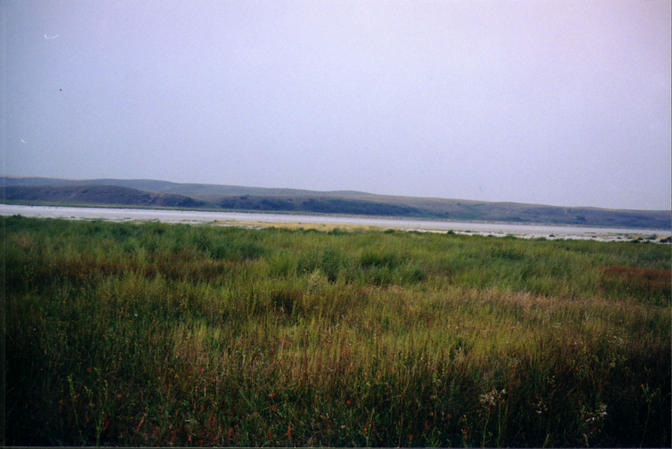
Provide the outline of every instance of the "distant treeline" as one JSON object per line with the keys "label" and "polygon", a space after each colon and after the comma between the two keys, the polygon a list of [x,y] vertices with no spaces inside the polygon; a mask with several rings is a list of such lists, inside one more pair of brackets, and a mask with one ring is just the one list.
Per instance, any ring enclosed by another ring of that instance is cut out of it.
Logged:
{"label": "distant treeline", "polygon": [[414,216],[418,217],[426,216],[421,210],[412,207],[366,201],[323,198],[279,198],[247,195],[233,198],[226,198],[219,203],[220,207],[227,209],[250,210],[307,212],[367,215],[398,216]]}

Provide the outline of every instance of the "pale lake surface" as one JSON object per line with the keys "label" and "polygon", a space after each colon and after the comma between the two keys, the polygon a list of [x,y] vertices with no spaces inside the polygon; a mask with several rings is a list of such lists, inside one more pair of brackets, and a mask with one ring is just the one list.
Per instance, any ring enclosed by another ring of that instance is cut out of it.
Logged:
{"label": "pale lake surface", "polygon": [[470,222],[443,220],[427,220],[357,216],[227,212],[179,210],[79,207],[36,206],[0,204],[0,215],[21,215],[26,217],[57,218],[91,220],[97,219],[120,222],[133,221],[156,221],[170,223],[214,223],[222,225],[236,225],[251,226],[255,224],[272,223],[320,224],[352,226],[370,226],[385,229],[415,230],[429,232],[445,232],[452,231],[459,233],[502,236],[510,235],[527,238],[545,237],[550,238],[575,239],[624,240],[639,238],[650,238],[655,235],[659,239],[670,236],[671,229],[638,229],[553,225],[543,225],[508,223]]}

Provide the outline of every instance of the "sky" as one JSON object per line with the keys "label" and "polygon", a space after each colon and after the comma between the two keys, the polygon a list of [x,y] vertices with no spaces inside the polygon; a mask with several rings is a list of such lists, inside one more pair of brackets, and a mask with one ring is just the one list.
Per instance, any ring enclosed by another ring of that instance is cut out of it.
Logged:
{"label": "sky", "polygon": [[0,118],[2,151],[0,174],[72,178],[146,178],[172,181],[321,190],[357,190],[382,194],[634,209],[670,209],[671,181],[671,8],[669,0],[304,0],[135,1],[131,0],[0,0]]}

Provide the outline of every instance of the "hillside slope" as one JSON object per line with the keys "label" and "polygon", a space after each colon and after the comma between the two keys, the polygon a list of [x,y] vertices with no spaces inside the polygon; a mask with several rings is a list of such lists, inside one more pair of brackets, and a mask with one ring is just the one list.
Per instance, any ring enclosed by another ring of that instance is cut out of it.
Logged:
{"label": "hillside slope", "polygon": [[23,186],[19,185],[0,187],[0,194],[5,200],[12,201],[54,203],[61,203],[115,205],[192,208],[203,207],[206,203],[187,196],[143,191],[131,188],[109,185],[102,185],[93,184],[84,186],[76,185],[63,185]]}
{"label": "hillside slope", "polygon": [[563,207],[505,202],[498,203],[467,200],[380,195],[354,191],[340,191],[322,192],[294,189],[281,189],[205,184],[185,184],[153,180],[130,180],[110,179],[72,180],[48,178],[32,178],[0,177],[0,199],[11,202],[33,202],[57,204],[92,204],[213,209],[282,212],[348,214],[462,220],[579,225],[668,229],[672,226],[670,211],[617,210],[583,207]]}

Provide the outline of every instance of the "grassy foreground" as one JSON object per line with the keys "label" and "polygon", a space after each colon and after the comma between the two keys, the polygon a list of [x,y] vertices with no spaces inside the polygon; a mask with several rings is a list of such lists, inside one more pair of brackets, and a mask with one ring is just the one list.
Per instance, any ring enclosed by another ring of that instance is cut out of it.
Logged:
{"label": "grassy foreground", "polygon": [[6,355],[6,444],[76,445],[435,446],[670,446],[671,319],[670,310],[670,246],[653,244],[554,241],[383,231],[322,232],[280,229],[256,230],[207,226],[79,222],[2,217]]}

